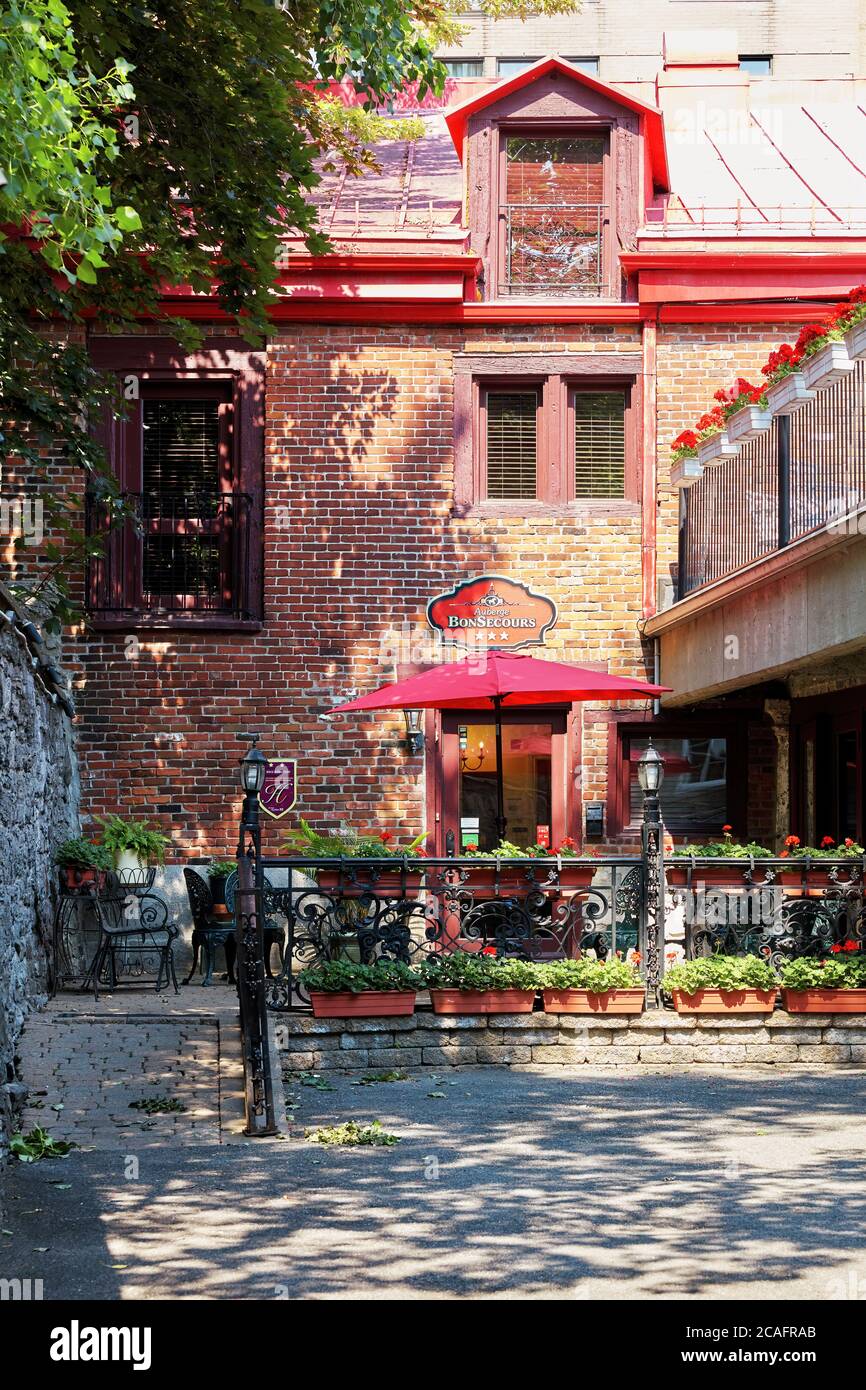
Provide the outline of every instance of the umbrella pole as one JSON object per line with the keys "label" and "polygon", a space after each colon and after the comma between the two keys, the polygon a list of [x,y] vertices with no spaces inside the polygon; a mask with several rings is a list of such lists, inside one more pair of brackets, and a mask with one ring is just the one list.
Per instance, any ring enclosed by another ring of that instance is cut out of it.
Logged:
{"label": "umbrella pole", "polygon": [[505,818],[504,805],[504,773],[502,747],[501,695],[492,696],[495,713],[495,738],[497,769],[497,816],[496,820],[497,844],[504,840],[507,822]]}

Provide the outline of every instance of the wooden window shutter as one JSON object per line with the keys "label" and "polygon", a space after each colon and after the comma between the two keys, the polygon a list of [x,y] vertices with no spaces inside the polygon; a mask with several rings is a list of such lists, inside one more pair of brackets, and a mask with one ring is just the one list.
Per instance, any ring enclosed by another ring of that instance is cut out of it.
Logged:
{"label": "wooden window shutter", "polygon": [[625,494],[625,396],[623,392],[591,392],[575,391],[574,396],[574,479],[576,499],[599,499],[622,498]]}
{"label": "wooden window shutter", "polygon": [[535,499],[537,495],[537,421],[538,393],[534,390],[521,392],[503,391],[487,391],[486,425],[487,445],[486,451],[487,498],[507,500]]}

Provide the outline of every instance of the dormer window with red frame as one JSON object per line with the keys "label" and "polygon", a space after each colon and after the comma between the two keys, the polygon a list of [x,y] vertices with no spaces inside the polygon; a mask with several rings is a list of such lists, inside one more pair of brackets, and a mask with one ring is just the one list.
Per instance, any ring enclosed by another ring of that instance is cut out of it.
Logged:
{"label": "dormer window with red frame", "polygon": [[482,293],[484,300],[620,300],[634,295],[618,259],[621,248],[632,246],[653,195],[669,186],[662,113],[559,58],[550,57],[457,106],[446,115],[446,122],[464,166],[471,250],[483,260]]}

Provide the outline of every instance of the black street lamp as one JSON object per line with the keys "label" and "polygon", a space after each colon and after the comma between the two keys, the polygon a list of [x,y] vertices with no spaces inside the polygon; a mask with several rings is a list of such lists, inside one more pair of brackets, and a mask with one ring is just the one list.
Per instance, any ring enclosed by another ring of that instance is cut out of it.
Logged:
{"label": "black street lamp", "polygon": [[251,746],[240,763],[241,772],[240,779],[241,787],[245,794],[241,818],[239,854],[244,853],[244,836],[247,832],[252,838],[255,855],[258,861],[260,846],[259,796],[263,785],[268,765],[268,761],[257,745],[259,735],[251,734]]}
{"label": "black street lamp", "polygon": [[664,779],[664,763],[662,757],[654,747],[650,738],[646,749],[638,761],[637,766],[638,781],[644,795],[643,819],[645,823],[656,825],[660,824],[660,792]]}
{"label": "black street lamp", "polygon": [[642,945],[643,965],[649,997],[658,1005],[662,961],[664,930],[663,846],[660,801],[660,791],[664,778],[664,765],[662,757],[653,746],[650,738],[646,749],[637,762],[638,781],[643,793],[642,857],[643,865],[645,940]]}

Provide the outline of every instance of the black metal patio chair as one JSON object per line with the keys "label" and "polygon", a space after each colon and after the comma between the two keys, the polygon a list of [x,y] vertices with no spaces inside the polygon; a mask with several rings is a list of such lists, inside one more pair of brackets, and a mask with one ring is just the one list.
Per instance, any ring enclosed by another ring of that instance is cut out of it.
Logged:
{"label": "black metal patio chair", "polygon": [[101,985],[111,990],[122,984],[137,983],[148,974],[147,966],[151,958],[156,962],[155,987],[157,993],[171,982],[177,994],[179,989],[174,966],[173,945],[179,934],[178,926],[169,920],[168,906],[163,899],[149,892],[132,893],[122,883],[113,885],[114,891],[99,899],[102,907],[100,939],[97,950],[84,981],[84,988],[92,988],[97,999]]}

